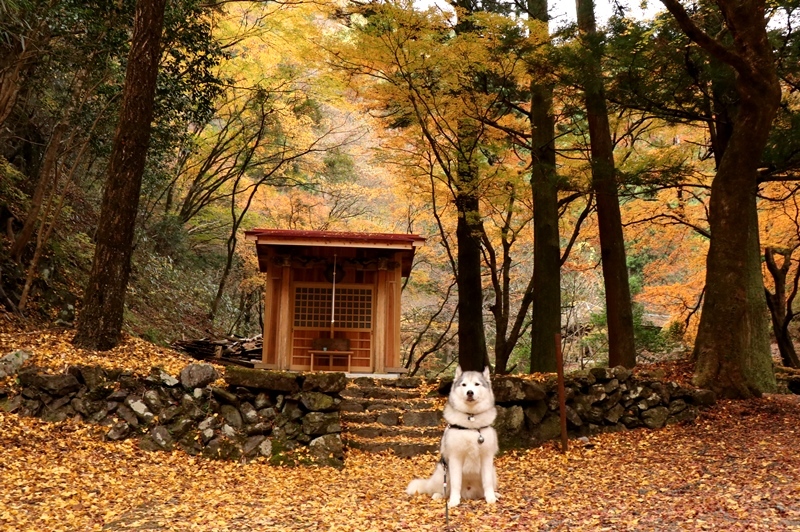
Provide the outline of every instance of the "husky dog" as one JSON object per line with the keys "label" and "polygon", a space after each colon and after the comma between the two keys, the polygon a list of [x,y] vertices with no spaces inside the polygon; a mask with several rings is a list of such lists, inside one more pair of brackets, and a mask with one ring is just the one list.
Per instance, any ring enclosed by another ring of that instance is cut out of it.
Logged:
{"label": "husky dog", "polygon": [[[491,426],[497,416],[488,367],[482,372],[474,371],[462,372],[460,365],[456,370],[454,380],[443,415],[447,424],[441,442],[441,458],[430,478],[411,480],[406,491],[409,495],[428,494],[435,498],[448,497],[448,507],[456,507],[462,499],[485,499],[489,504],[497,501],[496,486],[496,474],[493,459],[498,450],[498,441],[495,429]],[[445,494],[445,475],[447,475],[447,491]]]}

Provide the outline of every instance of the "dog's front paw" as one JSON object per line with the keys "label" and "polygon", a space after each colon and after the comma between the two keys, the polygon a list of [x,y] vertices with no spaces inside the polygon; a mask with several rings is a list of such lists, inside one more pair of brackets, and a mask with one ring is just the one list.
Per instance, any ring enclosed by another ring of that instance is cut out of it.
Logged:
{"label": "dog's front paw", "polygon": [[435,500],[442,499],[443,497],[444,496],[440,493],[435,493],[430,497]]}
{"label": "dog's front paw", "polygon": [[406,489],[406,493],[410,496],[416,495],[417,494],[422,493],[421,485],[421,481],[418,479],[416,479],[411,481],[408,485]]}
{"label": "dog's front paw", "polygon": [[459,505],[461,501],[459,496],[454,496],[449,498],[448,504],[447,504],[449,508],[453,508]]}
{"label": "dog's front paw", "polygon": [[493,492],[487,492],[485,496],[485,499],[487,503],[492,504],[496,503],[497,501],[498,496]]}

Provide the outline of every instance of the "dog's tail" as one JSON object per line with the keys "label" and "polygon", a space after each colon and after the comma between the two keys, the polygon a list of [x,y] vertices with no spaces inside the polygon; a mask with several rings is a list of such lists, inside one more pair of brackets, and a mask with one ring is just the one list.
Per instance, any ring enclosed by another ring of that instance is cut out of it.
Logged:
{"label": "dog's tail", "polygon": [[441,461],[439,462],[430,478],[418,478],[411,481],[406,490],[407,495],[426,494],[435,498],[440,498],[444,496],[444,467]]}

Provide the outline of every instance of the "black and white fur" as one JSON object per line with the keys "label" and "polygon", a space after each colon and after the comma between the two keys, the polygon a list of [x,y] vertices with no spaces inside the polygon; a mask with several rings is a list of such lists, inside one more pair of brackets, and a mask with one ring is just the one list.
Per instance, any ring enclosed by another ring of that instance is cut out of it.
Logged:
{"label": "black and white fur", "polygon": [[[494,457],[498,451],[497,433],[491,426],[497,415],[490,380],[489,367],[485,368],[483,372],[473,371],[462,372],[460,365],[456,370],[454,380],[443,415],[447,424],[441,442],[441,458],[430,478],[412,480],[406,490],[409,495],[429,493],[434,499],[448,496],[448,507],[456,507],[462,499],[485,499],[487,503],[495,503],[497,499],[496,489],[497,485]],[[444,485],[446,467],[447,469],[447,494]]]}

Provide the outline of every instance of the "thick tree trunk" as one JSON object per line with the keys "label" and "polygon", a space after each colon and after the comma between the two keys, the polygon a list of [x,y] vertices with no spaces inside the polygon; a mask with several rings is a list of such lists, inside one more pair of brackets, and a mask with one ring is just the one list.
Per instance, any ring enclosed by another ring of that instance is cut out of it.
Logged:
{"label": "thick tree trunk", "polygon": [[[711,91],[713,98],[712,108],[713,119],[709,124],[710,139],[716,168],[720,165],[733,131],[733,116],[736,112],[736,100],[735,77],[732,69],[726,68],[719,60],[713,59],[709,62],[712,66],[711,71]],[[718,31],[723,31],[720,27]]]}
{"label": "thick tree trunk", "polygon": [[166,0],[137,0],[131,50],[129,54],[120,120],[115,134],[101,209],[94,260],[79,316],[74,343],[83,348],[105,350],[115,347],[120,340],[123,321],[125,295],[130,274],[134,235],[142,179],[150,135],[164,15]]}
{"label": "thick tree trunk", "polygon": [[596,30],[593,0],[576,0],[578,25],[584,38],[589,57],[584,75],[586,109],[590,135],[592,167],[592,185],[596,195],[597,212],[605,290],[609,349],[609,366],[622,365],[629,368],[636,364],[631,298],[613,155],[613,148],[608,120],[604,88],[600,68],[600,54],[596,44]]}
{"label": "thick tree trunk", "polygon": [[464,371],[478,371],[489,364],[483,320],[483,300],[481,274],[480,236],[475,232],[475,224],[468,220],[477,213],[477,199],[466,195],[455,200],[459,207],[456,233],[458,244],[458,265],[457,282],[459,297],[458,307],[459,311],[458,328],[459,363]]}
{"label": "thick tree trunk", "polygon": [[[457,128],[457,171],[455,204],[457,212],[456,238],[457,242],[457,263],[456,282],[458,290],[458,333],[459,363],[464,371],[481,371],[489,365],[489,360],[484,328],[483,309],[481,240],[483,235],[482,219],[480,209],[478,186],[479,176],[475,158],[479,136],[476,123],[467,118],[459,121]],[[456,24],[456,33],[460,34],[472,31],[473,27],[469,17],[476,8],[474,0],[456,0],[455,5],[464,10]]]}
{"label": "thick tree trunk", "polygon": [[[756,172],[771,121],[753,116],[743,106],[738,115],[735,130],[712,185],[709,215],[711,238],[707,260],[706,291],[694,353],[696,362],[694,383],[698,386],[712,389],[723,397],[744,398],[775,390],[775,382],[770,353],[767,317],[761,270],[756,201]],[[752,148],[759,143],[762,149]]]}
{"label": "thick tree trunk", "polygon": [[706,290],[694,353],[696,361],[694,385],[714,390],[722,397],[745,398],[776,390],[776,384],[771,358],[762,274],[756,199],[757,171],[781,97],[781,90],[766,29],[764,0],[716,0],[734,44],[729,48],[700,29],[677,0],[662,0],[684,32],[708,52],[736,70],[736,88],[740,101],[729,141],[712,184],[709,217],[711,235],[706,272]]}
{"label": "thick tree trunk", "polygon": [[456,277],[459,301],[458,329],[459,363],[464,371],[482,371],[489,363],[484,327],[483,310],[481,238],[483,234],[477,187],[478,171],[473,160],[473,154],[476,143],[474,125],[465,120],[459,125],[459,143],[457,196],[455,202],[458,216],[456,229],[458,266]]}
{"label": "thick tree trunk", "polygon": [[[533,288],[530,372],[556,372],[555,335],[560,332],[561,320],[560,241],[558,219],[558,178],[556,172],[555,131],[555,119],[552,113],[553,97],[552,83],[534,76],[531,86],[531,108],[530,119],[532,134],[532,160],[531,182],[533,205],[534,255],[533,272]],[[549,18],[547,12],[548,0],[531,0],[528,4],[529,14],[532,18],[547,23]]]}

